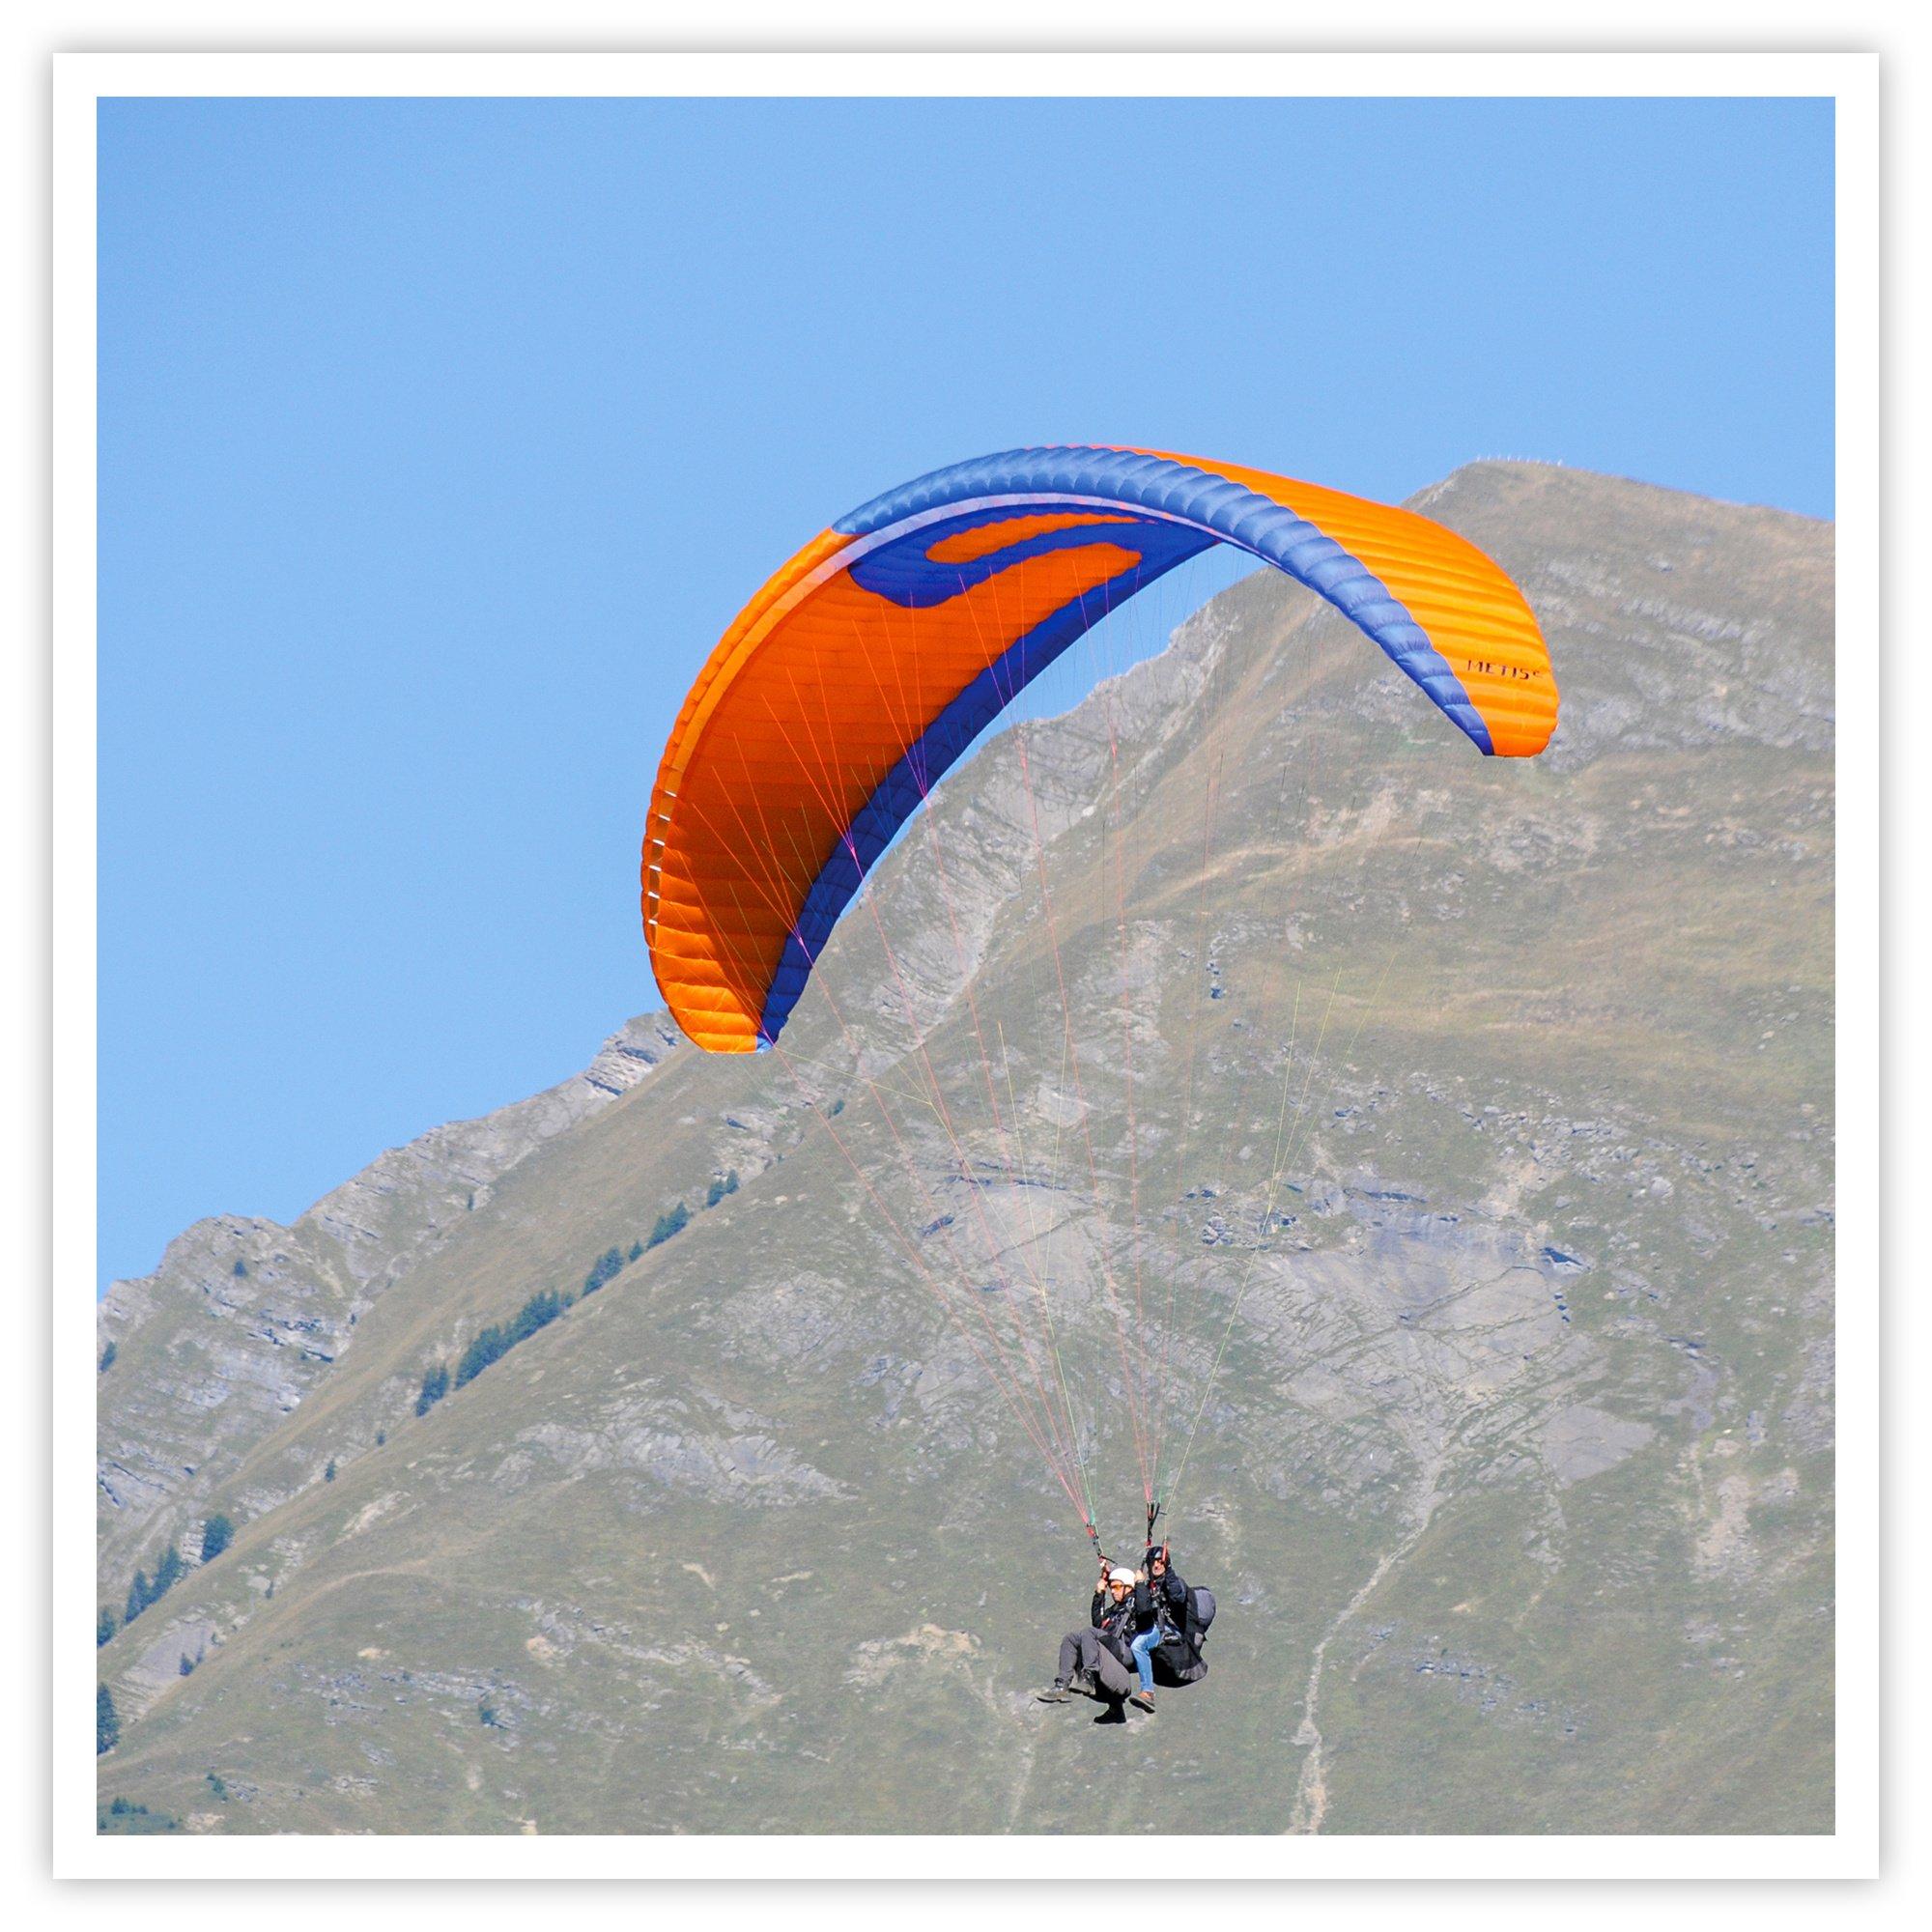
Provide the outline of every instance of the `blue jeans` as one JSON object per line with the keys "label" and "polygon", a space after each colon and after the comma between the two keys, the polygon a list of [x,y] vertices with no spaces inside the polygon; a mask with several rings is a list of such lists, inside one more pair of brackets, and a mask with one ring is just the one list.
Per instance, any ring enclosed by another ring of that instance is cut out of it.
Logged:
{"label": "blue jeans", "polygon": [[1130,1645],[1130,1651],[1139,1675],[1141,1689],[1151,1694],[1153,1689],[1152,1666],[1152,1653],[1164,1641],[1164,1633],[1156,1626],[1134,1636]]}

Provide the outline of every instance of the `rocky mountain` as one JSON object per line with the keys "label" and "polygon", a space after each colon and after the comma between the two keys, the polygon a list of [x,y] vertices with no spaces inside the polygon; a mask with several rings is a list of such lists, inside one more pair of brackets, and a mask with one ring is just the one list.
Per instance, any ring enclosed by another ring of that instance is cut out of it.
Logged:
{"label": "rocky mountain", "polygon": [[[99,1652],[123,1724],[100,1787],[206,1831],[1807,1832],[1832,1824],[1832,529],[1807,520],[1535,465],[1465,469],[1417,500],[1516,574],[1547,628],[1565,698],[1557,740],[1533,763],[1481,760],[1335,615],[1272,572],[1246,579],[1065,716],[1008,730],[946,781],[838,930],[778,1053],[712,1059],[656,1016],[631,1022],[578,1080],[386,1155],[287,1229],[229,1215],[199,1224],[101,1308],[99,1592],[114,1608],[173,1542],[187,1569]],[[1208,1679],[1124,1726],[1031,1701],[1093,1574],[1075,1497],[1122,1551],[1138,1537],[1146,1486],[1164,1495],[1179,1568],[1218,1594]],[[234,1542],[202,1563],[202,1524],[219,1513]]]}

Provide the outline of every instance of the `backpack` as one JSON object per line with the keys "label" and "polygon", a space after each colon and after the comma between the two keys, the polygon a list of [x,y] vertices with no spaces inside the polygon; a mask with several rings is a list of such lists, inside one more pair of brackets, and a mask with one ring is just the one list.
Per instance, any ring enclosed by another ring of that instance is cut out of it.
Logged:
{"label": "backpack", "polygon": [[1191,1587],[1188,1596],[1185,1640],[1197,1653],[1200,1649],[1216,1614],[1216,1605],[1212,1592],[1204,1587]]}

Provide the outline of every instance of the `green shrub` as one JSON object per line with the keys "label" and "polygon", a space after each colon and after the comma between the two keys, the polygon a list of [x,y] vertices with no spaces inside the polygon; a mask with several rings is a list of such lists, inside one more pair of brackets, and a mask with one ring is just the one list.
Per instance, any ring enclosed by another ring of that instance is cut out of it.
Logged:
{"label": "green shrub", "polygon": [[424,1415],[448,1393],[450,1378],[447,1366],[440,1362],[425,1371],[415,1407],[415,1414],[419,1417]]}
{"label": "green shrub", "polygon": [[563,1311],[563,1303],[555,1291],[545,1289],[531,1295],[518,1312],[509,1326],[509,1346],[515,1346],[542,1329],[557,1319]]}
{"label": "green shrub", "polygon": [[152,1580],[138,1568],[130,1585],[122,1621],[124,1625],[131,1624],[139,1615],[162,1597],[186,1571],[176,1545],[170,1543]]}
{"label": "green shrub", "polygon": [[179,1832],[182,1828],[179,1820],[167,1813],[152,1811],[146,1806],[118,1796],[110,1804],[97,1807],[97,1830],[99,1834],[133,1835],[156,1834]]}
{"label": "green shrub", "polygon": [[558,1319],[567,1304],[554,1290],[544,1289],[532,1294],[506,1324],[489,1324],[474,1337],[460,1358],[455,1375],[455,1387],[463,1387],[522,1342]]}
{"label": "green shrub", "polygon": [[583,1293],[587,1294],[595,1293],[620,1272],[626,1264],[626,1257],[614,1246],[606,1251],[593,1264],[583,1281]]}
{"label": "green shrub", "polygon": [[654,1248],[674,1236],[689,1223],[690,1212],[684,1202],[680,1200],[672,1209],[659,1216],[645,1244],[647,1248]]}
{"label": "green shrub", "polygon": [[512,1344],[505,1328],[493,1323],[478,1332],[460,1358],[455,1372],[454,1386],[460,1390],[507,1352]]}

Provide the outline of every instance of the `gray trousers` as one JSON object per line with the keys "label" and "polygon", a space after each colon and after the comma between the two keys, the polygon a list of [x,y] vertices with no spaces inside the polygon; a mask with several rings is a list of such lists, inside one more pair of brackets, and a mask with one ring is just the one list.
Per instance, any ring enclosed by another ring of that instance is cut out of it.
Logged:
{"label": "gray trousers", "polygon": [[1097,1630],[1090,1627],[1070,1632],[1063,1640],[1060,1653],[1058,1676],[1063,1683],[1071,1683],[1077,1673],[1085,1673],[1102,1695],[1122,1699],[1135,1688],[1136,1677],[1106,1643]]}

